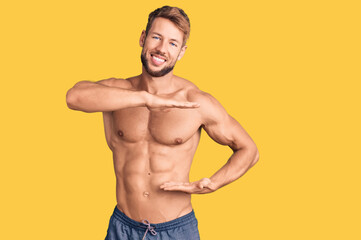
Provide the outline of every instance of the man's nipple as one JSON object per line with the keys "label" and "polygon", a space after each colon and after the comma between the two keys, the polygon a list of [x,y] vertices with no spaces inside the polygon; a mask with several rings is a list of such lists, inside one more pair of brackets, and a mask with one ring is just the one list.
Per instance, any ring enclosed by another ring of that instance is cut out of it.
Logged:
{"label": "man's nipple", "polygon": [[118,130],[118,135],[121,137],[124,135],[123,132],[124,131]]}
{"label": "man's nipple", "polygon": [[176,144],[180,144],[184,142],[183,141],[181,138],[176,138],[175,141]]}

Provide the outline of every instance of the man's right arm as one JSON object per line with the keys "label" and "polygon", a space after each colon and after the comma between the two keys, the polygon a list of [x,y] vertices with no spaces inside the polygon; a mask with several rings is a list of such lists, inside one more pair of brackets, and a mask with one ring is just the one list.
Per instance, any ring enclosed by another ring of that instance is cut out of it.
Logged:
{"label": "man's right arm", "polygon": [[72,88],[68,90],[66,97],[66,101],[69,108],[75,110],[86,112],[102,112],[113,111],[124,108],[133,107],[146,106],[147,98],[147,93],[144,91],[139,91],[129,90],[125,88],[115,87],[113,83],[115,81],[127,81],[125,80],[120,80],[108,79],[97,82],[85,81],[81,81],[75,84]]}
{"label": "man's right arm", "polygon": [[[108,79],[97,82],[85,81],[81,81],[77,83],[67,92],[66,99],[67,104],[70,109],[91,113],[92,112],[103,112],[114,111],[125,108],[134,107],[163,108],[177,107],[178,108],[190,108],[199,107],[198,103],[176,101],[165,97],[156,96],[145,91],[138,91],[127,89],[127,80],[119,79]],[[119,86],[120,83],[126,87]],[[115,80],[118,84],[114,84]]]}

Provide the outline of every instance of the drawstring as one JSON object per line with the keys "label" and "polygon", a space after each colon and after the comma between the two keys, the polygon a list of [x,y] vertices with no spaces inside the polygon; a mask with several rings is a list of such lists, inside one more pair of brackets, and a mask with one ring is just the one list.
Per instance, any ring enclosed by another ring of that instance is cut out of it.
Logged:
{"label": "drawstring", "polygon": [[157,233],[154,229],[154,227],[151,227],[149,221],[147,220],[142,220],[142,223],[147,226],[147,229],[142,239],[143,240],[144,240],[148,231],[151,231],[149,232],[153,235],[157,235]]}

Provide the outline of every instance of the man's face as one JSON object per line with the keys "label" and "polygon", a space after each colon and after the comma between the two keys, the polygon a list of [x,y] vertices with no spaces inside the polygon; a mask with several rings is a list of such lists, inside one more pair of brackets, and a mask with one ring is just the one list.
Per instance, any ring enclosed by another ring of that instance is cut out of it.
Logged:
{"label": "man's face", "polygon": [[149,31],[147,36],[145,36],[145,32],[143,30],[140,40],[140,46],[143,47],[141,56],[141,60],[143,65],[145,69],[151,76],[155,77],[159,77],[163,76],[172,71],[175,65],[176,61],[181,59],[186,49],[186,45],[182,47],[183,39],[183,32],[175,26],[176,25],[169,20],[164,18],[156,18],[153,22],[151,29]]}

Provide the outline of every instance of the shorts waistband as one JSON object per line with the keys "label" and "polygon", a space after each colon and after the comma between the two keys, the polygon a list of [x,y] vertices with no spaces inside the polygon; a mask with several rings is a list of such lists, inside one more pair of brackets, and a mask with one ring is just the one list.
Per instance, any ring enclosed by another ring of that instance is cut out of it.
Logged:
{"label": "shorts waistband", "polygon": [[[196,220],[194,210],[191,211],[191,212],[185,215],[180,217],[173,220],[162,223],[154,224],[151,223],[150,226],[155,228],[154,229],[157,231],[165,231],[169,230],[186,225],[195,220]],[[115,218],[127,225],[137,229],[142,230],[147,229],[147,226],[141,222],[136,221],[132,219],[127,216],[116,207],[115,208],[113,214]]]}

